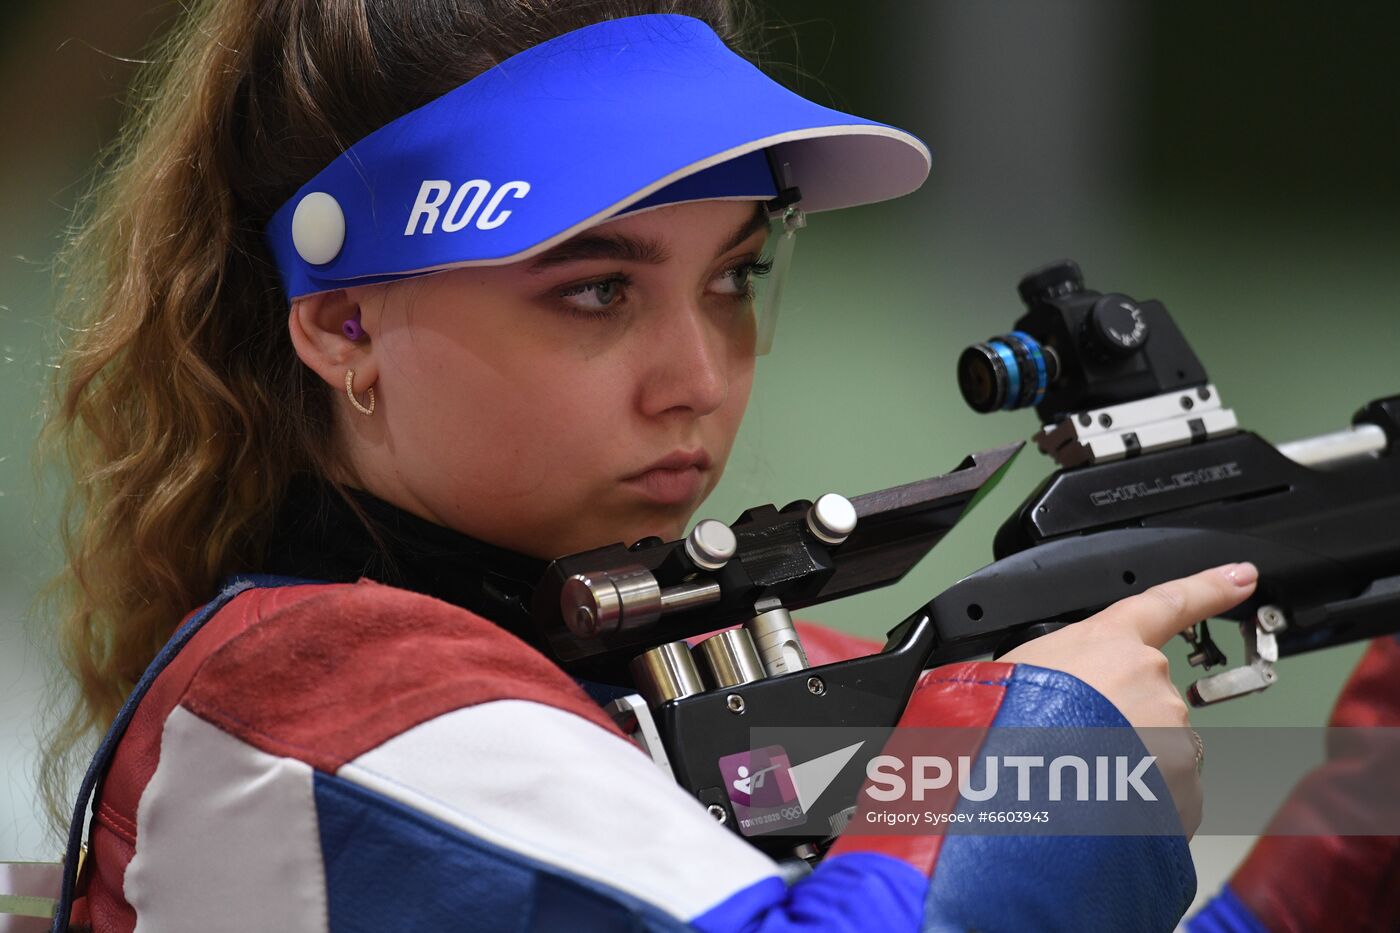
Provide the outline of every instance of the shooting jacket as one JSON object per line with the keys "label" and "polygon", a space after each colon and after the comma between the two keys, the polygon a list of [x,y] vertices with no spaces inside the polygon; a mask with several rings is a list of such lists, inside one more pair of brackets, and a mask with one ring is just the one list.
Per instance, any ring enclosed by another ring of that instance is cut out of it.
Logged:
{"label": "shooting jacket", "polygon": [[[713,819],[618,730],[586,688],[539,652],[524,621],[529,585],[545,566],[424,521],[371,497],[356,495],[381,531],[387,554],[326,490],[308,481],[292,488],[265,571],[304,580],[228,592],[143,698],[96,798],[85,890],[74,916],[99,931],[422,930],[1170,930],[1195,895],[1195,875],[1183,836],[843,835],[813,872],[790,884],[774,861]],[[900,725],[1127,725],[1104,697],[1069,675],[1025,665],[970,661],[924,673]],[[813,665],[878,651],[873,642],[798,623]]]}

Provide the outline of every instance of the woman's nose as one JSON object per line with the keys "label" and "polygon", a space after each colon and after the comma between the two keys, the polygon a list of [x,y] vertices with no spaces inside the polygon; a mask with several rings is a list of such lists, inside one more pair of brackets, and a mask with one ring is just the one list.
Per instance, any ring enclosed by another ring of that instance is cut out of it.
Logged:
{"label": "woman's nose", "polygon": [[652,328],[643,363],[642,408],[647,415],[657,415],[673,409],[688,409],[697,416],[708,415],[722,407],[728,396],[730,352],[725,336],[711,320],[713,311],[707,311],[698,301],[690,300],[679,306],[674,305],[654,318],[659,326]]}

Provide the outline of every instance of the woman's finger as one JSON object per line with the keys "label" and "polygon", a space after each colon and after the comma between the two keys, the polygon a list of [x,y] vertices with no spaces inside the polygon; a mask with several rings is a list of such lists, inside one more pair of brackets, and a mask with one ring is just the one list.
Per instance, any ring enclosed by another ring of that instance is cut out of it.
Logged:
{"label": "woman's finger", "polygon": [[1122,600],[1105,610],[1102,614],[1134,626],[1144,643],[1160,649],[1178,634],[1198,622],[1214,617],[1239,604],[1253,592],[1258,571],[1252,563],[1244,562],[1215,567],[1190,576],[1156,585],[1139,594]]}

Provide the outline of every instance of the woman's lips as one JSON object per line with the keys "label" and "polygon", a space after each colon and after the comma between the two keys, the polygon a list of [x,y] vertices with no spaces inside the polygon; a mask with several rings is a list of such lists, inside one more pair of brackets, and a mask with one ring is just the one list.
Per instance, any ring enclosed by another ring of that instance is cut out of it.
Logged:
{"label": "woman's lips", "polygon": [[680,469],[653,469],[637,476],[623,481],[625,485],[640,493],[643,497],[660,504],[675,505],[692,501],[698,496],[703,484],[702,472],[698,467],[693,466]]}

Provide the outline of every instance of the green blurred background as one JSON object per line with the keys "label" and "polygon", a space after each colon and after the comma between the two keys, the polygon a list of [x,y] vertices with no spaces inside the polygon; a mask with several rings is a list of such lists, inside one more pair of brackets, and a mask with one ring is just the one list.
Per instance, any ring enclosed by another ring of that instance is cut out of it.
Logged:
{"label": "green blurred background", "polygon": [[[957,395],[952,366],[962,346],[1007,330],[1019,311],[1014,284],[1031,267],[1068,255],[1083,265],[1091,287],[1165,300],[1242,424],[1276,443],[1340,428],[1370,398],[1400,392],[1400,305],[1393,296],[1399,253],[1400,92],[1393,70],[1400,33],[1400,6],[1362,3],[973,0],[777,1],[766,4],[773,25],[763,33],[771,73],[817,101],[911,129],[934,150],[934,174],[920,191],[899,201],[814,217],[801,235],[775,350],[761,361],[751,408],[723,483],[697,516],[731,520],[749,505],[806,498],[831,490],[853,495],[947,471],[966,453],[1027,437],[1038,427],[1031,413],[975,416]],[[51,0],[0,4],[0,211],[0,775],[0,859],[52,852],[36,821],[30,772],[40,685],[48,675],[47,625],[27,608],[35,588],[56,567],[55,503],[37,498],[28,464],[55,339],[50,327],[51,259],[85,179],[121,119],[120,98],[146,43],[178,13],[178,3]],[[1032,449],[1022,455],[1002,485],[915,571],[893,588],[803,612],[803,616],[876,637],[947,585],[989,560],[992,532],[1051,466]],[[1198,724],[1321,725],[1359,647],[1286,662],[1270,692],[1196,714]],[[1247,839],[1196,840],[1202,892],[1209,892]],[[1171,650],[1180,684],[1193,679],[1180,649]],[[1238,640],[1222,632],[1227,654]]]}

